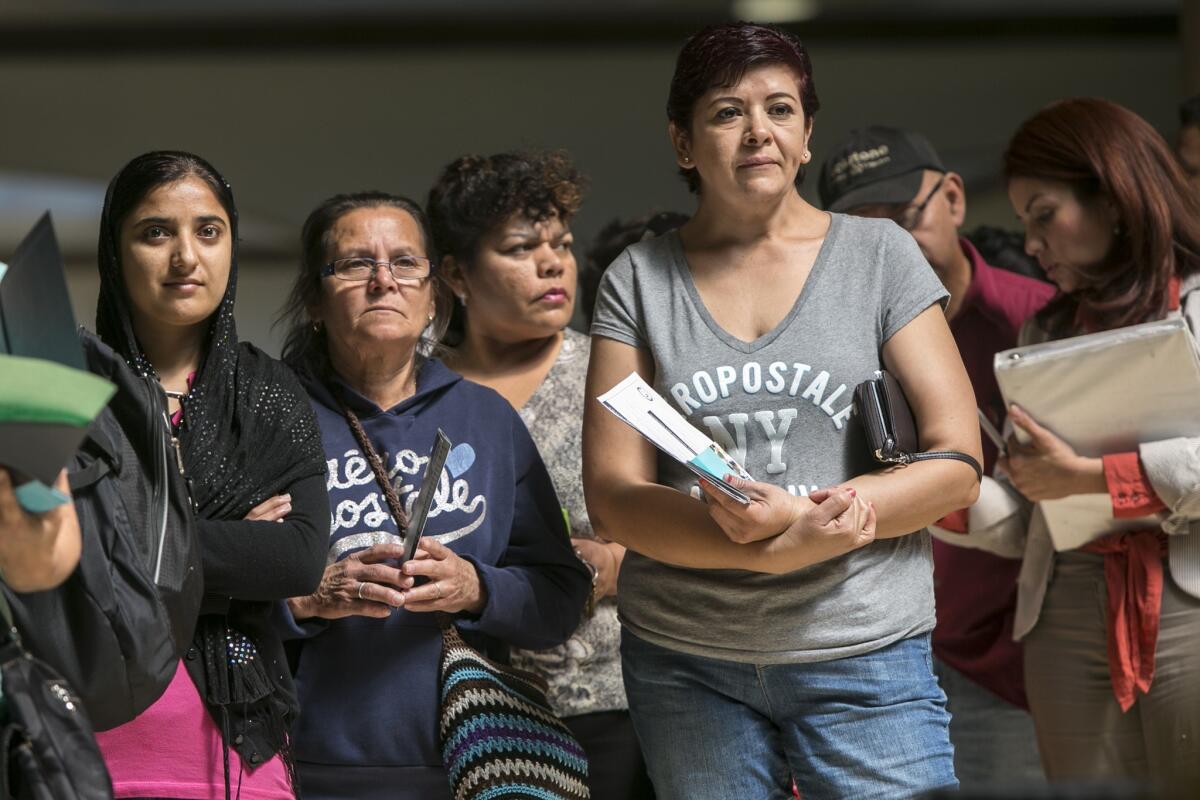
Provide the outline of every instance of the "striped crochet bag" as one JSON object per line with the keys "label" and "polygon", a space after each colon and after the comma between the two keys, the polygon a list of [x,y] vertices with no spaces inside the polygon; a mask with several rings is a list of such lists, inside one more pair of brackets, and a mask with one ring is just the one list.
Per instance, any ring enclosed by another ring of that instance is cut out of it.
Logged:
{"label": "striped crochet bag", "polygon": [[443,645],[440,669],[440,742],[443,762],[448,774],[454,800],[583,800],[590,797],[586,782],[588,765],[581,745],[551,709],[546,698],[547,685],[539,676],[491,661],[464,642],[456,628],[451,624],[443,626]]}

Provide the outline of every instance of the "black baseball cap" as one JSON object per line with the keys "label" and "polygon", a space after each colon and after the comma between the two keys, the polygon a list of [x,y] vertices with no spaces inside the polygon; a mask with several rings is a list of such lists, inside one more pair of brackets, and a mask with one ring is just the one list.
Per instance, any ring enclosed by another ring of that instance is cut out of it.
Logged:
{"label": "black baseball cap", "polygon": [[829,211],[842,212],[866,205],[908,203],[914,199],[921,185],[924,170],[947,171],[935,149],[925,137],[915,132],[882,126],[871,126],[852,131],[848,138],[838,145],[822,165],[818,188],[821,204]]}

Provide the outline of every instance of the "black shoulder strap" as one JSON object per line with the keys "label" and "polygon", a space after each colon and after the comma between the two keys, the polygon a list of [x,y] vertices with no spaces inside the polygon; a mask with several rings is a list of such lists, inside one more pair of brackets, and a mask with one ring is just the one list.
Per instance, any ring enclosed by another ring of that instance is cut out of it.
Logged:
{"label": "black shoulder strap", "polygon": [[120,470],[121,457],[111,437],[103,428],[104,416],[92,424],[85,441],[84,449],[95,456],[89,464],[81,469],[68,472],[68,483],[73,492],[94,484],[111,472]]}

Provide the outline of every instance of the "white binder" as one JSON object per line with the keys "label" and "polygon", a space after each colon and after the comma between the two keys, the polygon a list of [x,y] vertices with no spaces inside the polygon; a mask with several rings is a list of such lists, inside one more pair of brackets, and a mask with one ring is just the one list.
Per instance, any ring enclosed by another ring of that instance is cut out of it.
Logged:
{"label": "white binder", "polygon": [[[1073,447],[1079,454],[1090,457],[1136,450],[1139,443],[1185,436],[1200,436],[1200,355],[1187,323],[1180,317],[1008,350],[995,355],[994,371],[1006,404],[1015,403]],[[1040,503],[1056,550],[1072,549],[1113,531],[1159,527],[1158,516],[1129,520],[1114,520],[1108,494],[1087,494]]]}

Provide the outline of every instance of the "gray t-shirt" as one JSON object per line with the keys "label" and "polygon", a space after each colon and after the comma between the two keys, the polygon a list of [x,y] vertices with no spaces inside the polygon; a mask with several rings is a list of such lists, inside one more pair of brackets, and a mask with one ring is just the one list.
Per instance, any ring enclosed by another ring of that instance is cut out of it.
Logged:
{"label": "gray t-shirt", "polygon": [[[854,387],[882,368],[882,344],[924,310],[948,295],[910,236],[892,222],[832,214],[831,225],[807,281],[789,314],[771,331],[753,342],[743,342],[722,329],[708,312],[692,280],[678,235],[672,233],[630,246],[608,269],[600,289],[591,333],[648,350],[654,359],[656,390],[673,401],[690,422],[718,442],[756,478],[802,495],[878,468],[868,454],[860,422],[851,410]],[[814,662],[863,654],[934,627],[932,564],[928,534],[923,532],[875,542],[844,556],[785,575],[758,574],[740,570],[698,570],[673,567],[629,551],[620,574],[618,598],[621,621],[634,634],[660,646],[697,655],[753,663]],[[692,473],[659,452],[658,481],[687,493],[696,480]]]}

